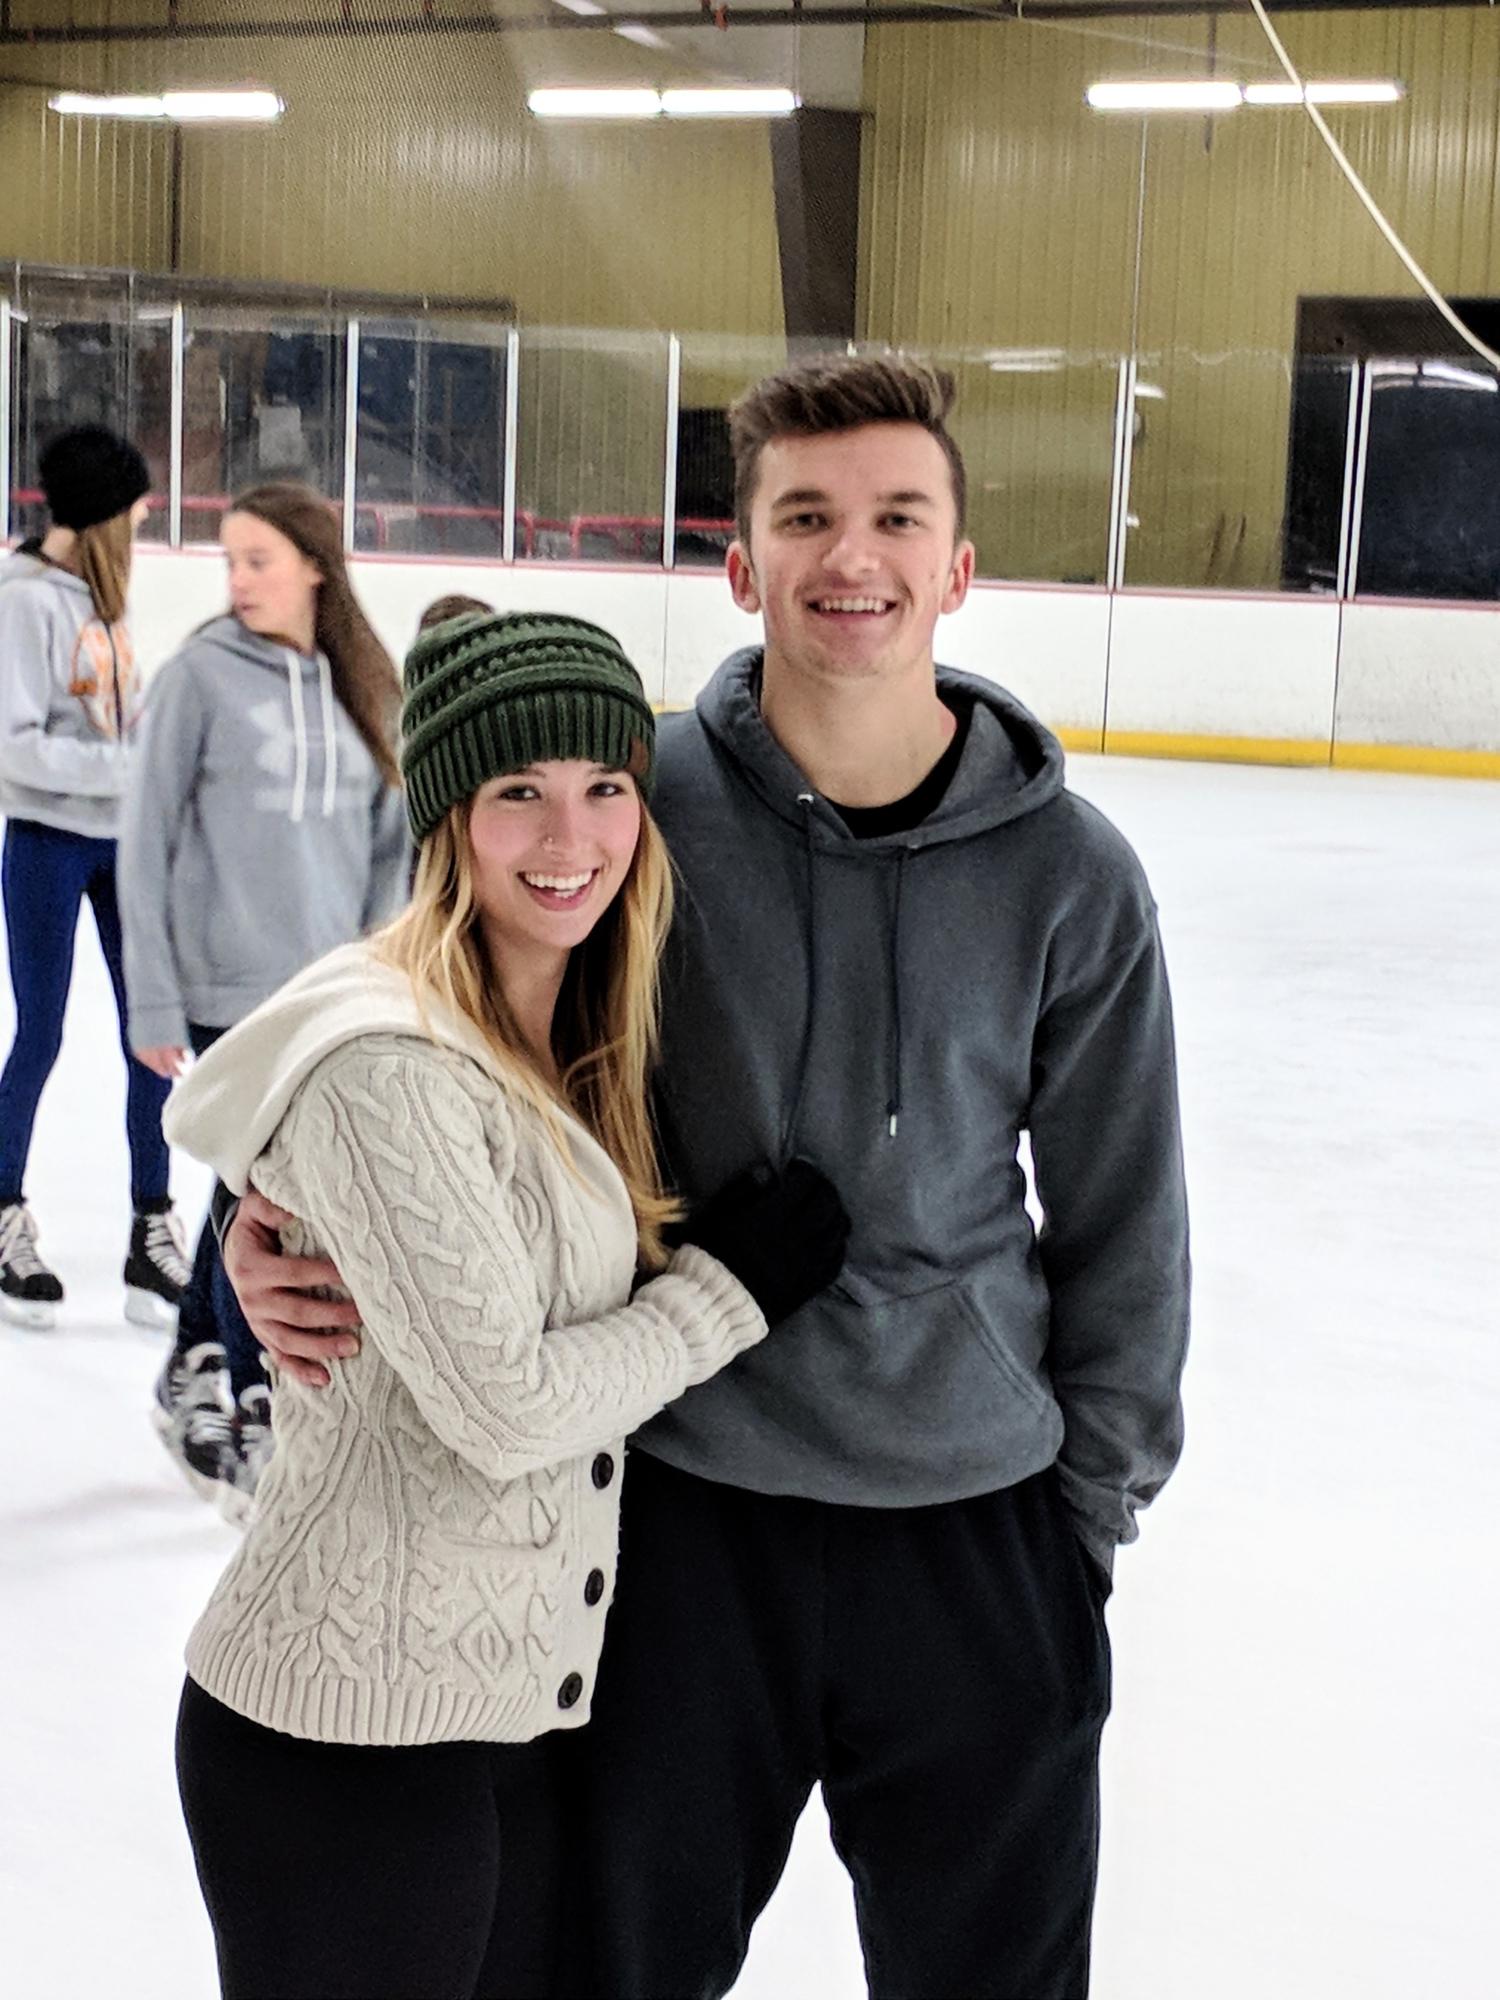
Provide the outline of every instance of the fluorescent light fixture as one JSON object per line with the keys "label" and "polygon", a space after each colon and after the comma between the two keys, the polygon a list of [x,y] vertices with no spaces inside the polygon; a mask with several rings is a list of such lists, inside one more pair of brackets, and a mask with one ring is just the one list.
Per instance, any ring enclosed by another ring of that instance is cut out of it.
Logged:
{"label": "fluorescent light fixture", "polygon": [[1421,379],[1465,389],[1488,393],[1500,392],[1500,384],[1495,377],[1473,369],[1438,360],[1428,360],[1420,364]]}
{"label": "fluorescent light fixture", "polygon": [[667,89],[662,92],[662,106],[667,117],[710,118],[761,118],[787,116],[797,110],[799,100],[791,90],[778,88],[723,88],[719,89]]}
{"label": "fluorescent light fixture", "polygon": [[[1404,95],[1404,86],[1393,80],[1313,80],[1306,85],[1306,101],[1316,105],[1376,105],[1398,103]],[[1293,106],[1303,101],[1303,95],[1294,84],[1280,83],[1245,85],[1243,94],[1245,102],[1253,106]]]}
{"label": "fluorescent light fixture", "polygon": [[157,96],[131,95],[114,96],[64,92],[49,99],[49,107],[59,114],[128,119],[167,120],[178,122],[269,122],[280,117],[285,107],[281,98],[268,91],[170,91]]}
{"label": "fluorescent light fixture", "polygon": [[1166,400],[1167,391],[1161,386],[1137,380],[1134,387],[1134,394],[1137,400]]}
{"label": "fluorescent light fixture", "polygon": [[540,88],[528,94],[528,107],[538,118],[587,119],[649,119],[659,117],[661,109],[660,96],[655,90],[635,88]]}
{"label": "fluorescent light fixture", "polygon": [[588,17],[603,16],[608,10],[596,0],[557,0],[557,4],[576,15]]}
{"label": "fluorescent light fixture", "polygon": [[167,115],[162,98],[158,95],[131,95],[111,96],[72,92],[63,92],[49,99],[49,108],[58,114],[137,119],[163,120]]}
{"label": "fluorescent light fixture", "polygon": [[1242,92],[1239,83],[1204,79],[1192,80],[1149,80],[1094,83],[1086,92],[1086,101],[1093,109],[1115,111],[1228,111],[1239,107],[1242,102]]}
{"label": "fluorescent light fixture", "polygon": [[270,122],[280,118],[285,108],[283,100],[273,92],[261,90],[207,91],[168,91],[163,93],[163,103],[168,117],[180,122]]}
{"label": "fluorescent light fixture", "polygon": [[664,37],[650,28],[638,23],[630,23],[614,28],[614,33],[638,46],[654,50],[666,50],[669,45]]}
{"label": "fluorescent light fixture", "polygon": [[1064,349],[1056,348],[1013,348],[987,351],[983,358],[991,372],[1025,374],[1062,371],[1065,361]]}

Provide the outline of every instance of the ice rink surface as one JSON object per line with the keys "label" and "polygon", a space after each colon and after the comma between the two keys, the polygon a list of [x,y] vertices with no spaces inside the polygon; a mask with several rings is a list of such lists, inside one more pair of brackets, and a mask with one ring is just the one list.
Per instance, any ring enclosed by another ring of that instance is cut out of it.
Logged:
{"label": "ice rink surface", "polygon": [[[1093,2000],[1489,2000],[1500,1988],[1491,1910],[1500,1845],[1500,1128],[1500,786],[1445,780],[1070,759],[1071,782],[1115,819],[1143,853],[1158,896],[1177,1000],[1197,1276],[1186,1457],[1120,1562],[1111,1614],[1117,1689],[1104,1760],[1105,1826]],[[0,1328],[0,1714],[5,1746],[0,1842],[0,1987],[10,2000],[211,2000],[212,1956],[176,1804],[170,1748],[183,1636],[232,1545],[231,1533],[181,1486],[144,1419],[158,1347],[121,1320],[118,1276],[127,1231],[121,1071],[105,981],[86,917],[64,1053],[43,1106],[27,1192],[70,1296],[55,1335]],[[863,1991],[848,1888],[812,1808],[738,1987],[736,2000],[853,2000]],[[175,1191],[195,1221],[204,1178],[179,1166]]]}

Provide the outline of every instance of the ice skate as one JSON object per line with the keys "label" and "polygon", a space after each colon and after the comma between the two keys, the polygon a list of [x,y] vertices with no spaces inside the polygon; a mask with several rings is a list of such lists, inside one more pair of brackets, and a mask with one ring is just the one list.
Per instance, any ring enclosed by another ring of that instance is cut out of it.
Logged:
{"label": "ice skate", "polygon": [[125,1287],[125,1317],[134,1324],[168,1330],[176,1327],[178,1304],[191,1272],[180,1221],[170,1204],[157,1208],[137,1210],[134,1217],[129,1250],[123,1272]]}
{"label": "ice skate", "polygon": [[198,1496],[216,1505],[222,1492],[232,1486],[237,1459],[231,1406],[225,1385],[225,1350],[217,1341],[205,1340],[189,1347],[175,1347],[158,1376],[151,1413],[152,1422],[166,1450]]}
{"label": "ice skate", "polygon": [[12,1323],[36,1330],[46,1330],[56,1326],[57,1310],[65,1291],[58,1277],[42,1261],[37,1252],[37,1227],[27,1205],[16,1201],[0,1208],[0,1315]]}
{"label": "ice skate", "polygon": [[244,1527],[250,1518],[258,1485],[274,1449],[269,1387],[257,1382],[242,1391],[232,1421],[232,1462],[229,1477],[214,1495],[224,1517],[234,1525]]}

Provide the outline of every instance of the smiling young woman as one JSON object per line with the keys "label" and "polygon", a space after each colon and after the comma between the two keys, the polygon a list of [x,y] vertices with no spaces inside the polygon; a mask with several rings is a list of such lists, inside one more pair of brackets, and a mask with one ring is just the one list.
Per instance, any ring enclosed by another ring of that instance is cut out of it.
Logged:
{"label": "smiling young woman", "polygon": [[849,1225],[831,1185],[801,1163],[730,1189],[663,1241],[679,1211],[660,1181],[646,1096],[656,1037],[657,962],[671,910],[670,864],[649,812],[656,726],[637,674],[609,634],[572,617],[475,614],[421,634],[406,664],[403,769],[419,859],[411,905],[379,935],[320,960],[218,1043],[174,1095],[167,1130],[241,1193],[250,1182],[280,1209],[296,1282],[348,1291],[364,1339],[323,1391],[284,1374],[276,1385],[275,1449],[246,1539],[191,1636],[178,1739],[183,1802],[229,1998],[414,1993],[471,1997],[548,1990],[564,1832],[548,1735],[586,1722],[615,1570],[624,1435],[735,1357],[837,1275]]}

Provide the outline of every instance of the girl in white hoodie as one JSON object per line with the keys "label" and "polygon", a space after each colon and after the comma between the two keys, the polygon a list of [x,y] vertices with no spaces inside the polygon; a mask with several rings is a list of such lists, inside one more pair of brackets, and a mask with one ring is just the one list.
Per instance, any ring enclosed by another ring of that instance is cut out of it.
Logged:
{"label": "girl in white hoodie", "polygon": [[[335,516],[322,496],[296,483],[269,483],[238,496],[221,524],[231,610],[195,632],[153,680],[121,827],[121,891],[131,1044],[147,1067],[169,1080],[301,967],[392,915],[405,897],[409,847],[394,748],[399,690],[396,671],[352,593]],[[180,1311],[178,1341],[158,1380],[153,1415],[164,1442],[193,1486],[241,1519],[269,1446],[269,1396],[255,1341],[222,1272],[214,1231],[205,1223]]]}
{"label": "girl in white hoodie", "polygon": [[0,1314],[16,1323],[43,1329],[54,1324],[64,1286],[38,1255],[36,1226],[25,1199],[24,1182],[39,1099],[59,1053],[81,902],[89,900],[115,994],[127,1067],[126,1119],[134,1216],[124,1272],[127,1317],[148,1324],[170,1324],[187,1274],[182,1237],[168,1194],[168,1152],[159,1127],[166,1082],[132,1057],[127,1037],[115,841],[129,745],[139,714],[142,688],[124,615],[134,528],[145,513],[149,471],[136,447],[102,426],[85,426],[60,435],[43,450],[40,471],[52,524],[44,537],[0,564],[0,807],[7,816],[3,868],[5,917],[17,1026],[0,1082]]}

